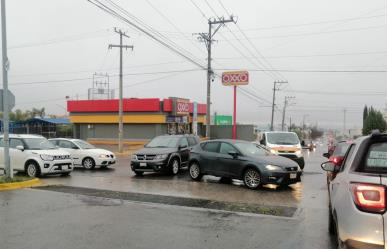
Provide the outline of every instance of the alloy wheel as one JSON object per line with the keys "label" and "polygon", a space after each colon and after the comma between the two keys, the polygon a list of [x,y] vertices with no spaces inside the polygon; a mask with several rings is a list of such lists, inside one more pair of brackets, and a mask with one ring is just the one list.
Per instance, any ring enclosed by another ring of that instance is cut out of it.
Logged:
{"label": "alloy wheel", "polygon": [[193,179],[199,178],[198,177],[200,173],[200,169],[197,163],[193,163],[190,167],[190,174]]}
{"label": "alloy wheel", "polygon": [[28,165],[27,168],[27,175],[31,177],[35,177],[37,174],[37,169],[35,164],[32,163]]}
{"label": "alloy wheel", "polygon": [[247,186],[248,187],[254,189],[258,187],[260,185],[261,179],[259,172],[257,172],[257,170],[252,169],[248,169],[245,173],[244,177],[244,181]]}
{"label": "alloy wheel", "polygon": [[94,165],[94,161],[93,163],[92,159],[88,158],[84,160],[83,164],[84,168],[88,169],[92,169]]}
{"label": "alloy wheel", "polygon": [[172,166],[172,172],[175,176],[178,172],[179,170],[179,162],[176,160],[174,160]]}

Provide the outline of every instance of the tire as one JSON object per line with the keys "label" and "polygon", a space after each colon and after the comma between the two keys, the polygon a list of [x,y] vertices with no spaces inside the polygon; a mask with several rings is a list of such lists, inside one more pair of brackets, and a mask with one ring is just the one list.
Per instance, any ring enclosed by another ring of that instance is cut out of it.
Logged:
{"label": "tire", "polygon": [[200,181],[203,176],[202,172],[201,174],[200,165],[196,162],[192,162],[189,166],[189,173],[192,180],[196,181]]}
{"label": "tire", "polygon": [[94,169],[95,167],[95,162],[92,158],[88,157],[86,158],[84,158],[82,162],[82,165],[85,169],[90,170]]}
{"label": "tire", "polygon": [[169,174],[173,175],[177,175],[179,172],[180,168],[180,164],[178,159],[177,158],[173,158],[170,163],[169,170]]}
{"label": "tire", "polygon": [[138,176],[143,176],[144,172],[140,171],[134,171],[135,175]]}
{"label": "tire", "polygon": [[261,176],[258,170],[253,168],[250,168],[246,169],[243,175],[243,180],[246,187],[250,189],[256,189],[260,187],[261,183]]}
{"label": "tire", "polygon": [[330,205],[329,206],[329,226],[328,231],[329,229],[329,234],[334,235],[336,234],[336,227],[332,213],[332,209]]}
{"label": "tire", "polygon": [[41,175],[41,171],[39,165],[35,162],[31,161],[27,163],[25,167],[25,172],[27,176],[32,177],[39,177]]}

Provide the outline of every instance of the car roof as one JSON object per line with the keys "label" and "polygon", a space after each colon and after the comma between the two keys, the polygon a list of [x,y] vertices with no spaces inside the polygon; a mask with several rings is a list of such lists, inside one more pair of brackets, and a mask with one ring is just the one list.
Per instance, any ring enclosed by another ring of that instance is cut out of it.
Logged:
{"label": "car roof", "polygon": [[[9,134],[9,138],[44,138],[44,137],[40,135],[28,134]],[[1,135],[0,137],[2,137],[5,135]]]}
{"label": "car roof", "polygon": [[243,140],[226,139],[225,139],[212,139],[214,140],[209,140],[203,141],[203,143],[208,142],[226,142],[234,144],[237,143],[251,143],[251,142]]}

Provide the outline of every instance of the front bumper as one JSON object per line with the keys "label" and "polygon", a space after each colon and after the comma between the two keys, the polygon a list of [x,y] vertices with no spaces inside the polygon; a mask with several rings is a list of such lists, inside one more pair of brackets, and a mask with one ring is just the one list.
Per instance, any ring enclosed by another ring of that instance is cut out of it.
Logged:
{"label": "front bumper", "polygon": [[295,154],[277,154],[280,156],[288,158],[294,161],[299,165],[301,169],[303,169],[305,165],[304,157],[302,156],[300,156],[300,157]]}
{"label": "front bumper", "polygon": [[133,161],[131,161],[131,167],[132,171],[145,172],[164,172],[168,170],[168,159],[165,159],[163,160],[156,161],[156,160],[149,161],[144,160],[138,161],[139,160]]}
{"label": "front bumper", "polygon": [[96,158],[95,161],[96,166],[107,166],[112,165],[116,163],[116,159],[114,156],[113,158],[109,157],[107,158]]}
{"label": "front bumper", "polygon": [[287,185],[294,184],[301,181],[301,176],[302,172],[300,171],[268,171],[262,180],[262,184],[268,184],[283,185]]}
{"label": "front bumper", "polygon": [[56,160],[52,161],[43,161],[39,162],[41,171],[41,173],[45,175],[50,174],[60,174],[67,173],[73,171],[73,165],[72,160]]}

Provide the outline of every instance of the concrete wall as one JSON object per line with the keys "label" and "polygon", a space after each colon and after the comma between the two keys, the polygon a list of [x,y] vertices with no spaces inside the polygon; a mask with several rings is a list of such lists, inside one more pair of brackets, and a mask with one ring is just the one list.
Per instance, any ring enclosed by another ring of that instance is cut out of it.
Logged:
{"label": "concrete wall", "polygon": [[[232,137],[232,125],[211,125],[211,138],[214,139],[231,139]],[[256,140],[256,136],[254,132],[254,126],[252,125],[237,125],[237,139],[252,141]]]}
{"label": "concrete wall", "polygon": [[[118,125],[114,124],[94,124],[90,125],[84,124],[77,124],[75,128],[76,132],[78,138],[85,139],[94,138],[109,139],[113,139],[118,138]],[[149,139],[154,137],[158,135],[167,134],[167,124],[124,124],[124,139]]]}

